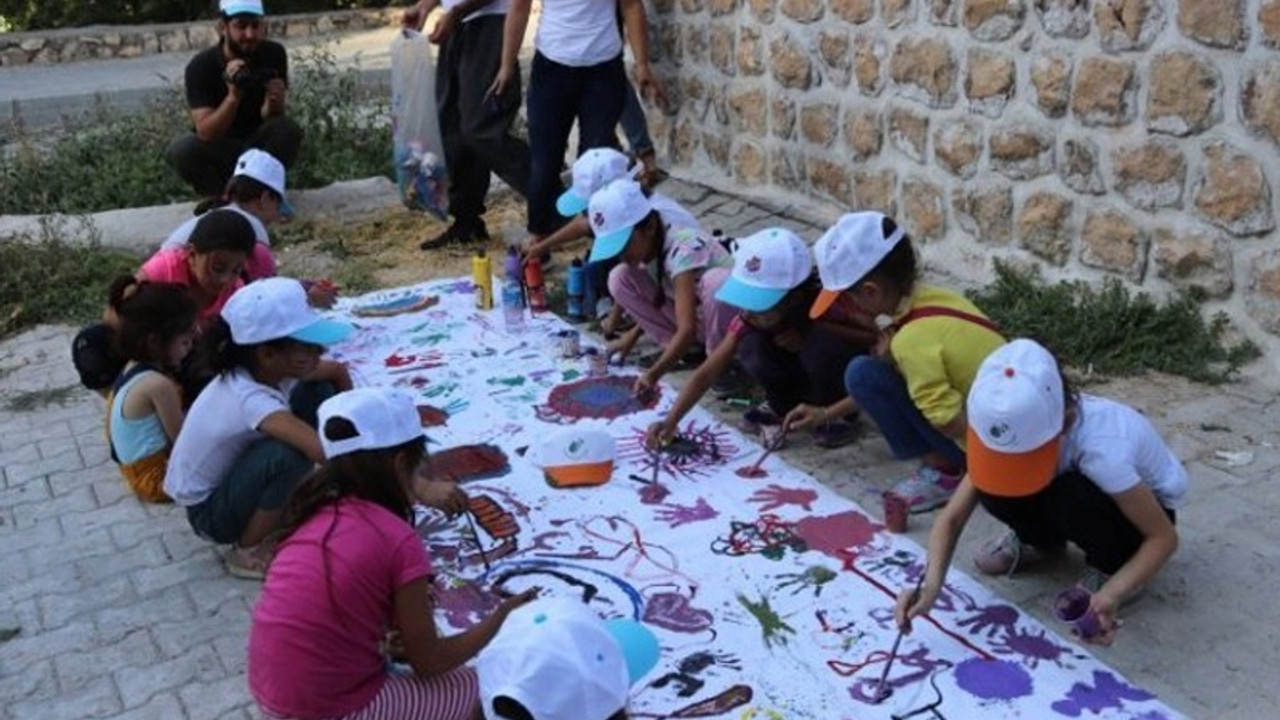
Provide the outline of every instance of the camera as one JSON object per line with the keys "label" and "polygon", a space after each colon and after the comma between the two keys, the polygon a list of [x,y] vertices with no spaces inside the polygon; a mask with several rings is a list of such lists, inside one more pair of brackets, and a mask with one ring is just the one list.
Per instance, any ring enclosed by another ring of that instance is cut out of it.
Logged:
{"label": "camera", "polygon": [[248,65],[241,65],[233,74],[229,76],[228,82],[243,90],[252,86],[256,83],[258,79],[254,71]]}

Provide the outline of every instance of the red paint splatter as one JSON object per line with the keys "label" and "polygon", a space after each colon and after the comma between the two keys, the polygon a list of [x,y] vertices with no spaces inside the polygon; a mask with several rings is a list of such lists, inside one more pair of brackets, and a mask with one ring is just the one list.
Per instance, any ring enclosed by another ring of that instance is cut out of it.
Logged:
{"label": "red paint splatter", "polygon": [[740,477],[748,479],[756,479],[763,478],[768,476],[768,472],[759,466],[754,465],[741,467],[735,470],[735,474]]}
{"label": "red paint splatter", "polygon": [[816,550],[837,559],[842,559],[850,555],[839,551],[855,548],[859,550],[864,549],[874,541],[876,533],[885,527],[881,524],[873,522],[865,515],[856,511],[848,511],[833,515],[805,518],[796,523],[796,532],[805,542],[810,549]]}
{"label": "red paint splatter", "polygon": [[448,413],[441,409],[430,405],[418,405],[417,409],[421,425],[425,427],[435,427],[445,425],[449,417]]}

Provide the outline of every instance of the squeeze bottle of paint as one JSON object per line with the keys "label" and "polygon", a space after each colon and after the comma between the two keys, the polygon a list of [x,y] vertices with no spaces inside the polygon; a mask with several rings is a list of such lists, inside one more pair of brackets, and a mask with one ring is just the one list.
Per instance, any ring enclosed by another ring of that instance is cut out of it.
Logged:
{"label": "squeeze bottle of paint", "polygon": [[585,255],[582,263],[583,267],[582,304],[584,319],[592,319],[598,316],[597,307],[598,303],[597,290],[591,278],[587,273],[588,266]]}
{"label": "squeeze bottle of paint", "polygon": [[524,268],[524,277],[529,306],[532,313],[544,312],[548,309],[545,282],[540,260],[536,257],[530,257],[526,262]]}
{"label": "squeeze bottle of paint", "polygon": [[583,321],[584,279],[585,270],[580,259],[573,259],[567,272],[566,290],[568,299],[567,306],[567,320],[575,323]]}
{"label": "squeeze bottle of paint", "polygon": [[478,310],[488,310],[494,308],[493,285],[491,263],[484,249],[480,248],[472,259],[472,272],[474,288],[475,305]]}
{"label": "squeeze bottle of paint", "polygon": [[525,328],[523,289],[519,282],[509,279],[503,281],[501,295],[505,330],[509,333],[516,334],[523,332]]}
{"label": "squeeze bottle of paint", "polygon": [[507,255],[504,262],[504,293],[508,284],[514,284],[519,290],[519,306],[523,308],[525,303],[524,293],[523,278],[519,253],[515,246],[508,247]]}

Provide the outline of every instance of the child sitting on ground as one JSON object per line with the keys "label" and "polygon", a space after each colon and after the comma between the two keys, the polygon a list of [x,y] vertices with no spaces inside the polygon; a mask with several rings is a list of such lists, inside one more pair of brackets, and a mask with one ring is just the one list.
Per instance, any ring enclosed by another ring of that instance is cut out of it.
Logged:
{"label": "child sitting on ground", "polygon": [[234,577],[257,579],[264,575],[273,551],[266,538],[280,526],[282,506],[292,489],[323,457],[316,430],[315,408],[328,396],[351,387],[351,379],[344,365],[320,359],[326,346],[343,340],[353,329],[349,325],[319,318],[310,307],[299,281],[278,277],[256,281],[239,290],[224,306],[221,319],[208,332],[208,341],[217,351],[213,366],[218,375],[199,395],[189,411],[186,426],[174,446],[165,480],[165,492],[187,510],[188,521],[198,535],[221,544],[234,544],[225,561]]}
{"label": "child sitting on ground", "polygon": [[811,310],[811,317],[821,317],[843,293],[884,329],[875,353],[854,358],[843,376],[849,397],[826,408],[802,405],[788,415],[788,426],[802,427],[861,408],[876,423],[897,459],[921,458],[923,465],[914,475],[896,486],[893,492],[907,501],[911,512],[924,512],[944,504],[964,473],[965,399],[981,362],[1005,341],[994,325],[974,305],[956,292],[917,282],[917,258],[909,237],[893,220],[876,211],[845,214],[814,246],[823,289]]}
{"label": "child sitting on ground", "polygon": [[[737,358],[748,374],[763,388],[768,402],[743,416],[748,425],[778,426],[786,414],[803,402],[830,405],[845,395],[841,374],[855,355],[865,352],[875,340],[875,332],[809,318],[808,311],[821,288],[813,272],[813,257],[805,241],[786,229],[766,229],[738,241],[731,278],[720,287],[716,299],[741,310],[731,323],[725,337],[686,383],[664,420],[649,427],[648,444],[657,447],[674,437],[685,414],[697,403],[718,376]],[[815,442],[825,448],[839,447],[854,439],[855,426],[841,417],[814,427]]]}
{"label": "child sitting on ground", "polygon": [[140,499],[150,502],[168,502],[163,485],[171,445],[177,438],[184,419],[181,388],[173,377],[191,349],[196,330],[197,307],[184,287],[171,284],[139,282],[133,276],[124,276],[113,282],[110,291],[110,304],[119,322],[114,338],[114,353],[127,362],[108,396],[106,427],[111,453],[128,485]]}
{"label": "child sitting on ground", "polygon": [[[319,441],[326,459],[323,467],[298,488],[289,506],[290,529],[280,545],[254,610],[248,646],[249,690],[268,717],[307,720],[355,718],[429,718],[433,720],[471,720],[478,716],[479,693],[476,671],[465,665],[490,641],[511,612],[537,595],[535,589],[506,599],[479,624],[460,634],[442,637],[433,619],[432,562],[412,523],[414,488],[426,459],[425,439],[413,398],[399,391],[381,388],[359,388],[329,398],[319,408]],[[413,669],[413,675],[391,673],[380,646],[390,627],[396,631],[402,655]]]}
{"label": "child sitting on ground", "polygon": [[720,243],[688,229],[668,230],[652,203],[636,181],[625,179],[615,181],[592,196],[588,212],[595,239],[589,259],[594,263],[621,255],[622,262],[609,273],[608,286],[613,299],[638,323],[638,329],[608,347],[622,359],[632,350],[640,329],[663,348],[662,355],[635,381],[636,394],[648,393],[665,373],[676,367],[692,344],[700,341],[709,353],[718,346],[737,310],[715,299],[715,293],[728,278],[733,259]]}
{"label": "child sitting on ground", "polygon": [[1068,541],[1080,547],[1091,570],[1080,584],[1091,592],[1091,608],[1098,618],[1102,633],[1084,640],[1108,645],[1114,640],[1118,609],[1142,591],[1176,549],[1175,509],[1182,505],[1188,485],[1188,474],[1146,417],[1130,407],[1111,400],[1072,392],[1052,354],[1032,340],[1017,339],[992,353],[982,365],[967,397],[969,471],[933,525],[925,573],[919,594],[904,592],[899,598],[896,615],[899,626],[909,633],[912,619],[927,612],[939,596],[960,535],[978,504],[1010,529],[984,547],[974,562],[986,574],[1010,574],[1045,556],[1062,554]]}

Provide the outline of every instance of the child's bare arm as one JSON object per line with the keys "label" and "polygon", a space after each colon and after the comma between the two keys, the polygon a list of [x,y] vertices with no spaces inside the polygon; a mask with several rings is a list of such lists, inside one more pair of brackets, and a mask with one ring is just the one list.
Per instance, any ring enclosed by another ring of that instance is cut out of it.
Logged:
{"label": "child's bare arm", "polygon": [[324,455],[316,430],[288,410],[280,410],[269,415],[258,425],[258,430],[298,450],[314,463],[318,464],[324,462]]}
{"label": "child's bare arm", "polygon": [[440,635],[433,618],[430,581],[424,576],[396,590],[393,599],[393,611],[406,658],[419,677],[432,677],[449,671],[473,659],[493,637],[511,611],[536,597],[536,590],[532,589],[502,601],[496,610],[478,624],[459,634],[445,637]]}
{"label": "child's bare arm", "polygon": [[345,364],[333,361],[321,360],[316,369],[307,379],[313,381],[328,382],[332,384],[338,392],[344,392],[354,387],[348,368]]}
{"label": "child's bare arm", "polygon": [[148,378],[147,398],[160,422],[170,443],[176,441],[185,418],[181,400],[182,391],[179,385],[169,377],[156,373],[153,378]]}

